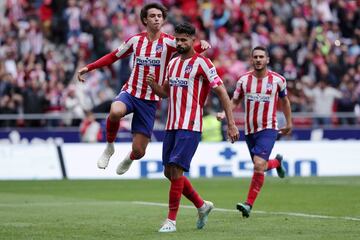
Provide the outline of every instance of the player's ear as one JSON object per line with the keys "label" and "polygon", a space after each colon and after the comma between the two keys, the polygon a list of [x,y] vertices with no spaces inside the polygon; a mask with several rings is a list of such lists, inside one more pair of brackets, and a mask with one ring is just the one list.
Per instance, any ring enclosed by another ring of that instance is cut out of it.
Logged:
{"label": "player's ear", "polygon": [[270,58],[268,56],[267,59],[266,63],[269,64],[270,60]]}

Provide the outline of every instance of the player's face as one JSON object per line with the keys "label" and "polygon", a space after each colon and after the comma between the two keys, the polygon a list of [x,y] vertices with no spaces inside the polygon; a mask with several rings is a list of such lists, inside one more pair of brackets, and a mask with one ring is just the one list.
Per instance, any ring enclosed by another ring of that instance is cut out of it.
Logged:
{"label": "player's face", "polygon": [[190,49],[192,48],[194,41],[193,37],[192,37],[187,34],[175,34],[176,45],[177,51],[179,54],[183,54],[189,52]]}
{"label": "player's face", "polygon": [[152,30],[158,31],[160,30],[162,26],[164,21],[162,11],[158,9],[154,8],[150,8],[147,12],[147,16],[144,20],[144,21],[146,24],[146,26]]}
{"label": "player's face", "polygon": [[269,60],[268,56],[267,56],[265,51],[259,50],[255,50],[252,55],[252,64],[254,69],[258,71],[260,71],[264,69],[269,62]]}

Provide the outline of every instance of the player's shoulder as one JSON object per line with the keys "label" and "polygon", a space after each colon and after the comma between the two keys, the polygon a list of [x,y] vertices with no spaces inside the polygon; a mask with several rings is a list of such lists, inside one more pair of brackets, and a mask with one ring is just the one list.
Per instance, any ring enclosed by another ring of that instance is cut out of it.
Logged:
{"label": "player's shoulder", "polygon": [[165,39],[174,40],[175,40],[175,37],[172,35],[162,32],[161,37]]}
{"label": "player's shoulder", "polygon": [[196,53],[196,57],[195,61],[197,61],[202,64],[206,64],[206,66],[210,67],[214,67],[214,65],[210,59],[198,53]]}
{"label": "player's shoulder", "polygon": [[126,42],[130,42],[137,41],[141,38],[146,36],[146,32],[142,32],[135,34],[129,37],[126,41]]}
{"label": "player's shoulder", "polygon": [[268,70],[270,76],[271,74],[272,76],[272,77],[279,81],[284,82],[286,82],[286,78],[280,74],[274,71]]}
{"label": "player's shoulder", "polygon": [[240,78],[239,76],[238,81],[243,81],[247,79],[248,79],[249,76],[253,74],[253,71],[250,71],[246,72],[240,75]]}

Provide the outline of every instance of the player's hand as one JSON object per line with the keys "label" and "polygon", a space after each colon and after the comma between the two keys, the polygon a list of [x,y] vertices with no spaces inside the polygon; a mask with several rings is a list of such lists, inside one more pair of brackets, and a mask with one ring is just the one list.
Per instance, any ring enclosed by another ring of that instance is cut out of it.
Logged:
{"label": "player's hand", "polygon": [[151,87],[153,87],[155,83],[155,74],[151,73],[146,76],[146,80],[147,84]]}
{"label": "player's hand", "polygon": [[218,121],[222,121],[225,117],[225,113],[223,112],[218,112],[216,117]]}
{"label": "player's hand", "polygon": [[228,137],[228,140],[230,140],[232,144],[233,143],[239,139],[239,131],[235,124],[230,124],[232,125],[228,125],[227,133]]}
{"label": "player's hand", "polygon": [[288,125],[285,127],[280,129],[279,132],[281,135],[287,135],[291,134],[292,130],[292,125]]}
{"label": "player's hand", "polygon": [[211,46],[208,42],[204,40],[200,40],[201,49],[205,50],[211,48]]}
{"label": "player's hand", "polygon": [[85,82],[85,80],[83,76],[81,76],[88,72],[88,68],[86,67],[81,68],[78,72],[78,77],[77,75],[78,81],[83,82]]}

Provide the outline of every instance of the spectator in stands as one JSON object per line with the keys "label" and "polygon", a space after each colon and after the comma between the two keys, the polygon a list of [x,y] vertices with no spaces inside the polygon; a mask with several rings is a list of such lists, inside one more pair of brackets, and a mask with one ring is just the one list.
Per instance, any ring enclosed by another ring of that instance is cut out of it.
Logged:
{"label": "spectator in stands", "polygon": [[97,142],[102,140],[102,131],[100,123],[96,121],[94,115],[91,111],[87,111],[89,112],[86,112],[86,116],[82,121],[80,124],[80,131],[81,141],[83,142],[92,143]]}
{"label": "spectator in stands", "polygon": [[[317,82],[325,78],[333,88],[339,89],[344,75],[349,73],[352,78],[356,75],[351,69],[360,65],[360,45],[359,41],[360,25],[360,2],[341,0],[317,0],[235,1],[215,1],[175,1],[161,1],[169,7],[170,18],[163,30],[167,33],[172,33],[174,24],[187,18],[200,28],[199,34],[213,42],[214,48],[206,53],[218,67],[218,73],[224,76],[233,75],[235,66],[225,63],[229,53],[232,59],[235,53],[239,59],[248,59],[249,52],[256,42],[268,44],[272,59],[270,66],[274,71],[281,71],[286,61],[289,71],[285,73],[295,77],[295,86],[302,82],[303,76],[307,76]],[[88,1],[80,0],[56,1],[50,0],[38,1],[2,0],[0,4],[0,60],[6,63],[6,70],[16,78],[17,87],[25,91],[30,87],[29,81],[33,72],[40,64],[45,76],[45,81],[61,82],[66,91],[78,64],[91,61],[99,57],[115,45],[118,40],[122,42],[134,34],[144,29],[136,14],[141,7],[142,1],[121,0],[107,1]],[[101,85],[104,80],[109,81],[109,85],[117,92],[130,74],[131,59],[125,59],[112,67],[98,72],[99,80],[92,86],[98,89],[97,84]],[[301,88],[295,87],[293,96],[301,96]],[[300,103],[299,109],[307,109],[306,103]],[[237,77],[228,83],[233,85],[226,87],[233,88]],[[355,90],[355,98],[360,98],[360,92]],[[19,107],[24,109],[25,102],[21,102]],[[359,84],[359,80],[355,80],[355,89]],[[43,83],[43,76],[37,80]],[[51,84],[50,88],[58,86],[57,84]],[[64,101],[61,107],[65,112]],[[91,94],[92,98],[96,98],[96,94]],[[244,67],[240,74],[246,72]],[[42,108],[46,109],[46,102]]]}
{"label": "spectator in stands", "polygon": [[314,126],[317,127],[327,125],[327,126],[331,124],[331,118],[333,114],[334,104],[336,99],[342,98],[342,93],[338,90],[332,87],[324,80],[321,80],[312,90],[305,92],[306,96],[310,98],[312,102],[313,111],[316,117],[315,116]]}

